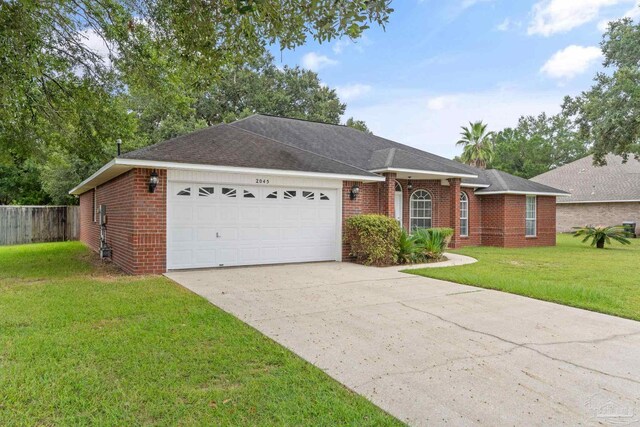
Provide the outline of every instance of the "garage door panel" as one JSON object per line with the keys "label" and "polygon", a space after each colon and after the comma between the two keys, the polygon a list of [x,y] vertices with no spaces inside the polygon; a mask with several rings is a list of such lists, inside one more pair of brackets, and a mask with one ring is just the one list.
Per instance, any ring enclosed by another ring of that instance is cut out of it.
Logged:
{"label": "garage door panel", "polygon": [[[338,215],[335,197],[339,193],[335,190],[302,189],[293,187],[249,187],[204,183],[170,183],[171,192],[168,204],[168,269],[312,261],[335,260],[340,247],[337,241]],[[189,195],[177,196],[178,192],[185,192],[189,188]]]}

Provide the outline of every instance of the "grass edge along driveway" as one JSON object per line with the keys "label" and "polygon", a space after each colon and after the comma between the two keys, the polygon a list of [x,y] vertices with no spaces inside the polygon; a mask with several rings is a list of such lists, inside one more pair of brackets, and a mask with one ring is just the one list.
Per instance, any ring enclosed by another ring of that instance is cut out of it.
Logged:
{"label": "grass edge along driveway", "polygon": [[556,247],[524,248],[470,247],[449,251],[477,258],[477,263],[461,266],[439,268],[406,270],[408,273],[490,289],[498,290],[552,302],[632,319],[640,321],[640,239],[632,239],[630,247],[615,243],[605,249],[596,249],[569,235],[559,234]]}
{"label": "grass edge along driveway", "polygon": [[313,366],[237,319],[162,276],[131,277],[97,263],[95,256],[77,242],[0,247],[0,417],[0,425],[388,425],[402,424],[362,397],[350,391]]}

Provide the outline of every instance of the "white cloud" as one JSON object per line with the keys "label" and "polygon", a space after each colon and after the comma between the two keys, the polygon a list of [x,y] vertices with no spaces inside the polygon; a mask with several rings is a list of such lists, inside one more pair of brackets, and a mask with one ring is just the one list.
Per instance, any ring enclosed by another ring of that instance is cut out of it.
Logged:
{"label": "white cloud", "polygon": [[348,40],[346,39],[342,39],[336,41],[333,46],[332,49],[335,54],[341,54],[344,50],[347,47],[352,43]]}
{"label": "white cloud", "polygon": [[525,92],[514,89],[505,90],[498,88],[493,90],[484,92],[431,94],[410,89],[384,91],[377,102],[369,100],[366,104],[347,108],[345,117],[354,116],[365,121],[375,134],[449,158],[460,153],[460,149],[454,146],[459,137],[460,126],[467,125],[469,121],[484,120],[491,130],[499,130],[508,126],[515,126],[520,115],[536,115],[542,112],[553,114],[559,112],[565,90],[559,90],[552,92]]}
{"label": "white cloud", "polygon": [[454,95],[444,95],[442,96],[432,97],[427,99],[427,107],[429,110],[436,111],[454,107],[458,97]]}
{"label": "white cloud", "polygon": [[617,18],[611,18],[602,20],[598,23],[597,27],[601,32],[605,32],[608,28],[609,21],[612,21],[623,18],[629,18],[636,21],[640,18],[640,0],[637,0],[636,4],[621,17]]}
{"label": "white cloud", "polygon": [[328,66],[337,65],[339,62],[324,55],[322,55],[315,52],[309,52],[302,57],[302,64],[304,68],[314,71],[317,71]]}
{"label": "white cloud", "polygon": [[586,46],[570,45],[554,54],[541,68],[540,72],[553,79],[568,80],[584,72],[601,58],[602,54],[600,48],[593,46]]}
{"label": "white cloud", "polygon": [[504,32],[507,31],[511,28],[511,21],[509,18],[505,18],[504,21],[503,21],[494,28],[498,31]]}
{"label": "white cloud", "polygon": [[363,84],[354,84],[341,86],[337,86],[335,89],[341,101],[346,102],[354,100],[363,96],[370,92],[372,88],[370,85]]}
{"label": "white cloud", "polygon": [[606,7],[628,2],[630,0],[541,0],[537,3],[533,5],[532,12],[533,16],[528,28],[528,35],[539,34],[545,36],[568,31],[598,18],[601,10]]}

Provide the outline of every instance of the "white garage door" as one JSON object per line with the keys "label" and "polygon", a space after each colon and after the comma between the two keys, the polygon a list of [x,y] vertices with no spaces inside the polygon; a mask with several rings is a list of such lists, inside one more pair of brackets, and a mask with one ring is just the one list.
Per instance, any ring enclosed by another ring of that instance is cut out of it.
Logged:
{"label": "white garage door", "polygon": [[317,189],[281,187],[254,187],[235,185],[170,182],[169,186],[167,219],[168,223],[167,258],[167,269],[174,269],[335,260],[338,248],[337,193],[336,189]]}

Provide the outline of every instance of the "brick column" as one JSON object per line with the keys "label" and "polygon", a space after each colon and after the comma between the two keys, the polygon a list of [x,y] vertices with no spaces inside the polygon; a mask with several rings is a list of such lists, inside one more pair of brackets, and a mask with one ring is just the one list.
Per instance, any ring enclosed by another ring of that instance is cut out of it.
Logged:
{"label": "brick column", "polygon": [[450,221],[451,227],[454,231],[449,247],[456,248],[460,246],[460,204],[461,180],[458,178],[448,179],[449,183],[450,207]]}
{"label": "brick column", "polygon": [[380,205],[380,213],[389,217],[395,218],[395,189],[396,173],[386,173],[382,175],[384,175],[386,179],[385,182],[381,183]]}

